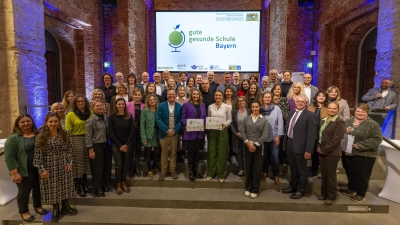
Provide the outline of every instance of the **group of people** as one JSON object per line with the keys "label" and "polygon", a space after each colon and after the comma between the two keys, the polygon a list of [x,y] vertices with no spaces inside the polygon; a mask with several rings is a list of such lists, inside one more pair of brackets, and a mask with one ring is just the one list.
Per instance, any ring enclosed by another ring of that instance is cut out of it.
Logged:
{"label": "group of people", "polygon": [[[207,138],[207,155],[206,180],[217,178],[220,183],[224,182],[228,173],[228,161],[238,166],[238,178],[245,177],[245,195],[255,199],[260,194],[260,182],[268,177],[269,165],[272,172],[271,177],[276,184],[280,184],[279,165],[288,161],[291,173],[290,187],[282,190],[294,199],[302,198],[306,192],[308,177],[317,175],[320,166],[322,180],[320,200],[325,200],[326,205],[335,203],[337,189],[336,176],[337,164],[341,158],[349,181],[348,189],[341,191],[356,201],[362,201],[365,196],[373,165],[378,154],[377,149],[382,140],[380,126],[368,117],[371,107],[389,110],[397,107],[397,96],[393,97],[388,80],[383,80],[379,91],[369,91],[363,98],[369,104],[361,103],[356,106],[354,117],[350,117],[350,111],[346,100],[342,99],[338,87],[332,86],[325,91],[311,85],[312,74],[305,74],[303,83],[291,81],[291,71],[283,71],[283,81],[278,80],[278,70],[271,70],[259,87],[256,75],[239,82],[239,73],[224,73],[222,84],[215,83],[213,71],[208,71],[205,80],[201,75],[187,78],[187,72],[180,72],[178,83],[173,79],[168,71],[153,74],[153,82],[149,82],[149,74],[144,72],[140,84],[134,74],[130,74],[125,81],[122,73],[116,73],[117,82],[113,84],[113,76],[105,72],[102,76],[103,85],[93,90],[90,101],[83,95],[67,91],[62,102],[53,103],[42,128],[37,129],[31,116],[26,114],[19,116],[15,121],[13,133],[5,142],[5,158],[11,175],[18,188],[17,202],[22,219],[29,221],[34,219],[28,209],[29,194],[32,190],[33,204],[35,211],[40,214],[48,213],[41,204],[53,204],[52,220],[57,221],[60,214],[74,215],[78,211],[69,206],[68,199],[76,193],[83,198],[91,191],[87,184],[87,175],[91,174],[94,193],[100,197],[113,190],[111,182],[112,156],[115,162],[116,191],[118,195],[131,192],[125,177],[143,176],[140,166],[141,151],[143,145],[148,179],[153,179],[156,174],[161,182],[168,173],[174,179],[178,179],[176,164],[183,152],[187,150],[187,161],[190,181],[204,177],[199,171],[199,157]],[[221,122],[219,129],[187,130],[189,119],[202,119],[206,128],[206,117],[218,117]],[[355,137],[352,152],[344,154],[340,144],[346,133]],[[312,162],[311,168],[307,168],[308,159]]]}

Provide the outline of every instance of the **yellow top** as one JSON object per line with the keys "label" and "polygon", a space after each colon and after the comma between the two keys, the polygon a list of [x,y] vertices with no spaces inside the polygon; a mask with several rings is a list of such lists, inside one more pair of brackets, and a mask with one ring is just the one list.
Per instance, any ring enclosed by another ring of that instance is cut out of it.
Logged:
{"label": "yellow top", "polygon": [[[86,121],[82,120],[80,120],[78,116],[73,112],[69,112],[66,117],[66,123],[65,127],[66,129],[70,134],[71,135],[84,135],[85,133],[85,129]],[[91,116],[93,113],[94,112],[91,112]]]}

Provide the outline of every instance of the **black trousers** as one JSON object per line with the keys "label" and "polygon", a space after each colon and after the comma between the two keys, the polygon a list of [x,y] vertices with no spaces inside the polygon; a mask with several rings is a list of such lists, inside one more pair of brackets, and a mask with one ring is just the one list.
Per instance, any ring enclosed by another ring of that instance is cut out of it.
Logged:
{"label": "black trousers", "polygon": [[258,194],[260,190],[260,186],[262,173],[263,161],[262,150],[262,146],[256,146],[256,151],[252,153],[250,153],[248,148],[246,144],[244,149],[245,161],[245,169],[246,177],[245,186],[245,190],[250,192]]}
{"label": "black trousers", "polygon": [[199,161],[200,155],[199,151],[195,151],[189,150],[187,152],[187,157],[188,165],[193,165],[194,163],[198,163]]}
{"label": "black trousers", "polygon": [[130,146],[130,168],[134,168],[134,166],[139,166],[141,154],[141,143],[140,132],[140,128],[139,126],[135,126],[134,132],[135,134],[133,138],[132,143]]}
{"label": "black trousers", "polygon": [[351,173],[351,162],[352,156],[347,155],[346,156],[344,152],[342,152],[342,159],[341,157],[343,167],[346,173],[346,174],[348,181],[348,189],[353,191],[356,189],[350,181],[351,180],[353,180],[353,173]]}
{"label": "black trousers", "polygon": [[312,165],[310,169],[310,171],[313,175],[318,174],[318,169],[320,164],[319,162],[319,158],[318,154],[319,155],[317,151],[315,149],[314,151],[311,155]]}
{"label": "black trousers", "polygon": [[93,149],[95,153],[95,159],[89,159],[90,164],[92,173],[92,185],[94,189],[96,189],[101,188],[104,184],[108,187],[110,186],[111,182],[111,170],[112,164],[111,149],[107,141],[106,143],[101,143],[93,144]]}
{"label": "black trousers", "polygon": [[300,154],[296,154],[294,150],[293,141],[290,137],[287,141],[287,156],[289,163],[291,174],[291,178],[290,185],[292,188],[296,188],[299,192],[305,193],[307,188],[308,182],[308,176],[307,161],[304,157],[304,153]]}
{"label": "black trousers", "polygon": [[130,146],[128,146],[128,150],[127,152],[123,152],[119,150],[119,148],[115,145],[113,143],[112,148],[112,153],[114,158],[115,164],[115,171],[116,181],[117,183],[124,182],[126,181],[126,177],[128,169],[129,157],[129,152]]}
{"label": "black trousers", "polygon": [[28,212],[29,212],[28,204],[29,202],[29,197],[32,190],[33,208],[38,208],[42,206],[41,202],[40,183],[39,178],[39,174],[37,169],[33,169],[35,170],[28,171],[28,177],[22,177],[21,183],[17,183],[18,193],[16,198],[17,200],[17,204],[19,209],[19,213],[22,214]]}
{"label": "black trousers", "polygon": [[[154,151],[152,155],[152,147],[145,147],[145,158],[148,170],[149,171],[153,169],[158,168],[160,171],[161,169],[160,156],[161,151],[161,147],[154,147]],[[153,161],[153,164],[150,163]]]}
{"label": "black trousers", "polygon": [[349,181],[349,186],[350,186],[355,189],[349,189],[357,192],[355,193],[360,196],[365,197],[368,187],[369,182],[372,172],[373,167],[376,160],[376,158],[369,157],[355,156],[351,156],[350,161],[350,168],[349,173],[351,173],[351,178]]}

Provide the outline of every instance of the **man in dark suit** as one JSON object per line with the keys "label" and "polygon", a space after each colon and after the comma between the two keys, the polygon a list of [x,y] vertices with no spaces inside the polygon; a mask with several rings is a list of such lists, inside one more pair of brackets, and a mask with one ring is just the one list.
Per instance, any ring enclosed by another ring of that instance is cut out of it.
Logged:
{"label": "man in dark suit", "polygon": [[307,188],[308,180],[307,160],[311,160],[311,154],[313,153],[318,136],[318,120],[315,114],[307,110],[308,99],[306,95],[301,94],[295,98],[296,110],[290,113],[286,124],[283,148],[287,153],[291,174],[290,187],[281,191],[284,193],[292,193],[291,198],[294,199],[299,199],[304,196]]}
{"label": "man in dark suit", "polygon": [[181,81],[177,83],[176,88],[177,89],[181,86],[182,86],[186,87],[187,85],[186,81],[187,77],[187,72],[182,71],[182,72],[179,73],[180,80]]}

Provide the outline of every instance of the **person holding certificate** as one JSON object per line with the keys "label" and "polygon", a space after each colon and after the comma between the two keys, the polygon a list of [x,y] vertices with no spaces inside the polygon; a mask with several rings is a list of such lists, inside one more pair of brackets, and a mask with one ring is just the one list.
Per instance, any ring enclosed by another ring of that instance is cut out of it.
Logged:
{"label": "person holding certificate", "polygon": [[245,145],[245,171],[246,175],[245,188],[245,196],[249,196],[253,199],[257,197],[259,193],[263,167],[263,158],[262,154],[263,150],[263,143],[267,140],[268,136],[268,120],[260,114],[261,110],[261,103],[257,100],[252,102],[251,107],[251,112],[252,112],[250,116],[245,117],[239,130],[242,135]]}
{"label": "person holding certificate", "polygon": [[216,175],[220,182],[223,183],[227,175],[228,146],[228,133],[227,128],[230,124],[232,120],[231,113],[231,108],[223,102],[223,95],[222,91],[217,90],[214,95],[215,103],[211,104],[208,108],[208,117],[212,117],[207,119],[206,124],[215,121],[219,121],[222,123],[218,124],[218,129],[209,129],[207,133],[208,146],[207,155],[207,180],[212,180]]}
{"label": "person holding certificate", "polygon": [[[183,136],[183,149],[187,149],[187,157],[189,173],[189,181],[195,181],[195,178],[204,178],[198,171],[199,151],[204,149],[205,140],[205,136],[204,127],[206,116],[206,111],[204,103],[202,101],[202,97],[200,91],[197,89],[193,89],[190,96],[189,101],[183,104],[182,115],[182,123],[184,127]],[[203,129],[200,125],[197,129],[188,129],[188,124],[190,124],[192,119],[198,119],[202,120]]]}
{"label": "person holding certificate", "polygon": [[347,153],[343,154],[342,161],[348,180],[348,189],[341,190],[341,193],[345,195],[350,196],[352,200],[356,202],[363,201],[368,188],[369,181],[376,158],[378,154],[378,147],[382,141],[382,134],[381,129],[378,123],[367,116],[370,108],[366,103],[361,103],[356,106],[355,117],[348,118],[345,122],[346,133],[355,137],[352,147],[352,151],[350,155]]}
{"label": "person holding certificate", "polygon": [[321,195],[317,197],[320,200],[326,200],[325,203],[327,206],[333,204],[336,198],[337,188],[337,179],[336,175],[337,165],[339,161],[342,154],[340,144],[345,132],[345,124],[343,120],[339,117],[339,111],[340,107],[337,102],[332,102],[327,105],[327,109],[328,116],[321,119],[320,124],[319,134],[319,138],[317,146],[317,151],[321,168],[321,175],[322,179],[321,188]]}

